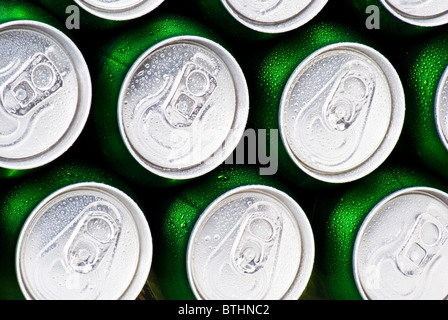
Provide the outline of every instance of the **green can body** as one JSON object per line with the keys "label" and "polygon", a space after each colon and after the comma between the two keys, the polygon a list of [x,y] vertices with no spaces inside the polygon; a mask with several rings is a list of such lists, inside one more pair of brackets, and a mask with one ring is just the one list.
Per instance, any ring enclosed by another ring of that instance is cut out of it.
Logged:
{"label": "green can body", "polygon": [[177,190],[171,189],[174,193],[166,198],[166,202],[161,205],[160,214],[160,227],[155,232],[155,245],[159,251],[155,253],[154,264],[154,271],[159,281],[160,289],[164,299],[173,300],[192,300],[196,299],[189,282],[187,268],[187,249],[192,231],[199,217],[213,201],[225,193],[238,187],[249,185],[265,185],[281,190],[293,196],[281,181],[270,176],[261,176],[256,166],[222,165],[188,187]]}
{"label": "green can body", "polygon": [[83,162],[68,161],[64,160],[51,166],[51,168],[46,168],[29,176],[2,185],[1,190],[0,224],[1,228],[0,245],[2,249],[2,254],[0,268],[0,299],[5,300],[11,300],[24,299],[17,279],[15,262],[17,244],[21,230],[30,214],[46,197],[64,187],[74,184],[84,182],[94,182],[106,184],[114,187],[126,193],[131,197],[136,199],[134,192],[124,183],[118,178],[109,172],[99,168]]}
{"label": "green can body", "polygon": [[163,187],[176,185],[186,180],[175,180],[162,177],[150,172],[137,162],[126,147],[119,130],[118,111],[118,104],[120,92],[123,83],[130,69],[138,58],[151,47],[164,40],[174,37],[188,35],[201,37],[220,42],[216,35],[210,30],[198,23],[181,16],[162,15],[152,19],[139,23],[130,30],[120,33],[113,42],[103,46],[104,50],[100,51],[99,62],[96,66],[96,70],[91,74],[97,74],[93,95],[92,111],[93,127],[99,140],[98,144],[102,150],[106,160],[116,171],[132,181],[140,184]]}
{"label": "green can body", "polygon": [[361,295],[356,284],[353,263],[354,259],[353,255],[356,238],[363,222],[374,207],[382,200],[388,196],[402,189],[413,187],[429,187],[444,190],[443,182],[424,172],[400,165],[384,167],[365,178],[350,186],[341,190],[333,196],[322,193],[317,199],[317,207],[314,213],[317,220],[316,228],[321,236],[316,238],[316,268],[323,285],[326,289],[329,299],[340,300],[361,300]]}
{"label": "green can body", "polygon": [[12,0],[8,1],[2,0],[0,10],[1,13],[0,18],[0,22],[3,23],[12,21],[17,20],[33,20],[38,21],[52,25],[56,27],[61,26],[57,19],[53,16],[47,11],[26,0]]}
{"label": "green can body", "polygon": [[[356,32],[350,27],[329,21],[316,21],[289,34],[263,52],[254,65],[250,61],[249,84],[253,93],[251,114],[249,120],[249,126],[257,129],[280,130],[279,113],[283,93],[291,76],[300,63],[317,50],[329,45],[344,42],[362,43],[368,45],[374,45],[363,35]],[[295,186],[301,188],[327,188],[335,185],[318,180],[305,173],[295,164],[287,152],[279,133],[278,150],[279,173]]]}
{"label": "green can body", "polygon": [[444,74],[448,66],[448,42],[445,35],[441,34],[426,38],[423,45],[417,46],[407,46],[398,52],[397,67],[402,75],[403,81],[407,94],[406,98],[407,114],[408,119],[404,127],[405,136],[413,156],[422,161],[429,169],[442,176],[448,177],[448,151],[444,132],[446,125],[443,113],[439,113],[445,100],[442,98],[443,89],[441,85]]}

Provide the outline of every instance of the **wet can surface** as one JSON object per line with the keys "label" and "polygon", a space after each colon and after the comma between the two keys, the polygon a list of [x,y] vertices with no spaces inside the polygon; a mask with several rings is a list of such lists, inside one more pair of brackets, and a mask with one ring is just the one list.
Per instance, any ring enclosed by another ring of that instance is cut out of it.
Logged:
{"label": "wet can surface", "polygon": [[[137,287],[143,283],[146,297],[155,296],[155,280],[153,276],[142,279],[152,260],[152,236],[148,229],[149,223],[142,219],[142,207],[139,198],[129,186],[112,173],[90,163],[61,159],[51,166],[1,185],[0,228],[0,247],[2,251],[2,264],[0,264],[0,299],[21,300],[25,298],[38,299],[128,299],[139,294]],[[129,271],[121,274],[118,278],[115,270],[124,263],[129,263]],[[137,280],[136,285],[127,283],[132,272]],[[102,291],[104,286],[108,286],[109,293]],[[59,282],[60,292],[55,286]],[[127,273],[127,280],[121,281]],[[43,284],[39,279],[46,279]]]}
{"label": "wet can surface", "polygon": [[249,41],[254,43],[267,41],[281,36],[287,33],[298,29],[316,18],[327,5],[327,0],[295,1],[251,1],[229,0],[193,0],[187,5],[183,4],[186,10],[191,9],[191,13],[196,19],[204,21],[207,25],[211,26],[221,34],[236,43]]}
{"label": "wet can surface", "polygon": [[448,23],[448,2],[441,0],[429,0],[425,1],[415,0],[406,1],[398,0],[381,0],[382,5],[388,9],[391,13],[399,19],[407,23],[419,26],[430,27],[443,25]]}
{"label": "wet can surface", "polygon": [[[395,10],[393,6],[388,5],[387,2],[401,3],[401,6],[412,6],[417,7],[424,2],[417,1],[412,4],[412,1],[394,1],[372,0],[342,0],[342,5],[346,6],[347,10],[353,18],[355,25],[360,28],[367,28],[372,35],[383,38],[392,40],[393,39],[397,40],[410,39],[416,36],[424,35],[430,33],[435,28],[431,28],[421,25],[426,20],[414,18],[415,23],[411,23],[406,21],[408,17],[402,12]],[[426,4],[430,3],[427,0]]]}
{"label": "wet can surface", "polygon": [[171,179],[189,179],[200,176],[221,164],[233,151],[241,139],[248,116],[248,95],[244,76],[233,58],[218,44],[203,38],[186,36],[172,38],[156,45],[142,55],[134,65],[124,82],[119,101],[119,120],[121,134],[128,148],[139,163],[155,174]]}
{"label": "wet can surface", "polygon": [[113,1],[105,0],[74,0],[75,3],[90,13],[101,18],[111,20],[129,20],[138,18],[152,11],[160,5],[165,0],[117,0]]}
{"label": "wet can surface", "polygon": [[364,299],[379,300],[441,300],[447,298],[448,283],[445,276],[445,270],[448,262],[447,257],[446,242],[448,238],[448,194],[437,189],[422,187],[414,187],[401,190],[382,200],[369,214],[364,221],[358,233],[353,254],[355,279],[361,295]]}
{"label": "wet can surface", "polygon": [[298,299],[307,286],[314,263],[314,239],[310,224],[302,208],[283,184],[268,176],[260,176],[255,168],[223,165],[168,199],[161,210],[161,228],[155,232],[155,241],[160,249],[160,254],[154,258],[154,270],[158,277],[163,296],[169,300],[197,299],[202,300],[241,299]]}
{"label": "wet can surface", "polygon": [[442,33],[426,37],[424,44],[412,47],[408,45],[397,53],[402,57],[401,62],[397,66],[403,76],[406,93],[407,119],[404,129],[412,155],[423,162],[428,169],[446,178],[448,174],[446,163],[448,159],[448,103],[447,99],[448,87],[448,61],[447,57],[448,49],[448,42]]}
{"label": "wet can surface", "polygon": [[59,157],[72,146],[82,131],[89,115],[91,100],[91,82],[88,67],[81,53],[73,42],[64,34],[57,29],[44,23],[28,20],[8,22],[0,25],[0,61],[2,66],[1,87],[1,105],[0,148],[1,152],[0,166],[7,169],[20,170],[37,168],[47,164]]}
{"label": "wet can surface", "polygon": [[377,51],[369,47],[355,43],[337,43],[318,50],[302,62],[293,73],[284,90],[280,106],[279,117],[281,138],[289,155],[301,170],[319,180],[335,183],[341,183],[356,180],[367,175],[383,163],[392,151],[400,136],[404,121],[405,110],[404,93],[400,78],[388,60]]}
{"label": "wet can surface", "polygon": [[279,131],[281,140],[278,144],[279,172],[286,179],[300,187],[318,188],[332,186],[356,180],[372,172],[388,157],[398,140],[404,123],[405,105],[404,90],[398,74],[387,58],[380,52],[380,48],[360,34],[342,25],[335,23],[316,21],[279,42],[259,58],[260,62],[252,66],[255,97],[249,123],[256,128],[266,128]]}
{"label": "wet can surface", "polygon": [[[245,77],[240,67],[229,51],[215,41],[208,38],[199,26],[179,18],[174,17],[158,19],[147,24],[139,31],[133,32],[134,36],[149,30],[151,36],[146,36],[132,54],[127,51],[122,55],[121,47],[127,48],[127,40],[112,49],[111,58],[107,58],[98,86],[98,92],[112,92],[108,98],[97,94],[95,120],[96,126],[102,134],[108,135],[101,142],[104,151],[114,167],[131,179],[150,184],[165,185],[198,177],[210,171],[226,160],[238,144],[245,130],[249,109],[249,95]],[[110,117],[110,121],[106,121],[105,117]]]}
{"label": "wet can surface", "polygon": [[339,192],[325,202],[318,202],[316,212],[319,222],[315,224],[315,231],[323,236],[316,239],[316,254],[319,258],[316,267],[319,271],[330,299],[344,300],[371,299],[444,299],[447,287],[438,268],[444,265],[445,253],[446,216],[447,212],[445,184],[436,177],[421,171],[403,166],[386,166]]}
{"label": "wet can surface", "polygon": [[150,14],[163,4],[164,0],[117,0],[113,1],[101,0],[60,0],[56,1],[48,0],[24,0],[33,2],[51,13],[63,24],[76,35],[81,35],[86,30],[93,32],[100,32],[117,30],[146,15]]}
{"label": "wet can surface", "polygon": [[307,217],[298,204],[286,194],[276,189],[261,185],[252,185],[233,189],[215,200],[200,216],[191,234],[187,256],[188,275],[191,286],[197,299],[220,300],[262,300],[299,299],[309,280],[314,262],[314,242],[312,230]]}
{"label": "wet can surface", "polygon": [[222,3],[230,14],[239,22],[247,27],[259,32],[268,33],[283,33],[298,28],[313,19],[323,8],[326,4],[328,0],[299,0],[285,1],[279,0],[261,1],[222,0]]}
{"label": "wet can surface", "polygon": [[28,218],[21,232],[17,248],[17,272],[22,291],[27,299],[40,300],[87,300],[136,299],[148,277],[152,259],[152,243],[151,234],[143,213],[132,199],[117,189],[104,184],[94,183],[81,183],[65,187],[50,195],[37,206]]}

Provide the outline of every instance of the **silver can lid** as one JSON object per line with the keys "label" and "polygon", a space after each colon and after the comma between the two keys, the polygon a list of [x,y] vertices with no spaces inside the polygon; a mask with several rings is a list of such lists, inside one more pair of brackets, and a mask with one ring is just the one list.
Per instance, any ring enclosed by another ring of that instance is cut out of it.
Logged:
{"label": "silver can lid", "polygon": [[439,26],[448,23],[448,2],[445,0],[380,0],[386,9],[399,19],[407,23],[419,26],[428,27]]}
{"label": "silver can lid", "polygon": [[130,20],[140,17],[156,9],[165,0],[73,0],[82,8],[90,13],[103,19],[119,21]]}
{"label": "silver can lid", "polygon": [[221,0],[228,12],[238,21],[242,24],[256,31],[267,33],[280,33],[289,31],[297,28],[305,24],[314,18],[323,8],[326,4],[328,0],[267,0],[263,1],[255,0]]}
{"label": "silver can lid", "polygon": [[436,189],[423,187],[416,187],[401,190],[385,198],[371,211],[364,221],[358,233],[354,248],[353,259],[354,274],[359,291],[364,299],[379,300],[429,300],[446,299],[448,295],[448,279],[445,274],[448,264],[448,194]]}
{"label": "silver can lid", "polygon": [[91,102],[91,83],[89,71],[83,56],[74,43],[60,31],[48,25],[33,21],[16,21],[0,25],[0,167],[12,169],[27,169],[34,168],[47,164],[62,155],[75,141],[83,129],[89,114]]}
{"label": "silver can lid", "polygon": [[135,299],[143,287],[149,275],[153,252],[151,232],[143,213],[134,201],[122,191],[108,185],[97,183],[80,183],[65,187],[50,195],[38,205],[28,218],[21,232],[18,242],[16,264],[20,286],[26,298],[32,300],[121,300]]}
{"label": "silver can lid", "polygon": [[299,205],[285,193],[267,186],[252,185],[236,188],[224,194],[213,202],[202,214],[195,225],[189,241],[187,256],[188,275],[192,290],[198,299],[211,300],[243,300],[247,299],[260,300],[298,299],[308,283],[314,263],[314,240],[312,230],[307,217]]}
{"label": "silver can lid", "polygon": [[399,76],[388,60],[375,50],[364,45],[353,43],[339,43],[321,48],[304,60],[293,73],[286,86],[283,94],[279,113],[281,137],[287,151],[297,166],[314,178],[331,183],[342,183],[359,179],[376,169],[389,155],[397,143],[404,123],[405,103],[403,88]]}
{"label": "silver can lid", "polygon": [[440,81],[438,86],[434,109],[435,121],[437,131],[441,141],[448,151],[448,67],[447,67]]}
{"label": "silver can lid", "polygon": [[190,179],[204,174],[217,167],[233,152],[243,135],[248,117],[249,103],[247,84],[243,73],[236,61],[223,47],[205,38],[185,36],[171,38],[159,43],[148,50],[137,60],[126,77],[120,94],[118,112],[120,130],[124,141],[134,158],[144,167],[153,173],[166,178],[177,179]]}

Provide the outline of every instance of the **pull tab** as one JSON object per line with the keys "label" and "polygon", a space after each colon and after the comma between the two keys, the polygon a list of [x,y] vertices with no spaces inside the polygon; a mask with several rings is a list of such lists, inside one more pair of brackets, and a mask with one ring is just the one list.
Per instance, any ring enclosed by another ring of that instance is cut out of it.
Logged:
{"label": "pull tab", "polygon": [[182,70],[181,75],[173,86],[171,98],[163,109],[166,120],[175,128],[190,127],[200,112],[206,105],[210,97],[216,89],[218,87],[216,78],[208,71],[195,62],[188,62]]}
{"label": "pull tab", "polygon": [[74,271],[85,274],[94,270],[102,260],[108,251],[114,249],[119,236],[121,227],[114,217],[120,216],[112,211],[116,210],[107,203],[103,202],[96,202],[88,206],[81,215],[81,217],[75,229],[66,246],[66,259],[67,265],[71,267]]}
{"label": "pull tab", "polygon": [[63,86],[62,78],[55,66],[44,54],[39,53],[33,56],[19,71],[15,76],[8,80],[3,89],[2,96],[2,102],[6,110],[11,114],[17,116],[25,116],[40,103],[47,99]]}
{"label": "pull tab", "polygon": [[355,61],[344,66],[338,73],[334,82],[332,92],[326,102],[324,109],[324,118],[330,130],[344,131],[350,127],[355,122],[363,108],[368,108],[371,102],[374,93],[375,83],[372,74],[367,67],[359,61]]}
{"label": "pull tab", "polygon": [[375,89],[375,75],[369,66],[361,60],[355,59],[344,64],[340,69],[316,95],[303,107],[295,118],[294,127],[294,144],[313,166],[323,166],[323,170],[331,170],[335,167],[344,165],[358,149],[366,126]]}
{"label": "pull tab", "polygon": [[411,276],[418,275],[424,272],[429,263],[434,259],[442,248],[447,240],[448,234],[446,227],[437,219],[432,215],[428,213],[423,213],[418,216],[410,234],[405,244],[398,253],[396,257],[396,262],[400,271],[407,276]]}
{"label": "pull tab", "polygon": [[275,260],[276,253],[271,252],[274,247],[279,243],[282,229],[282,223],[281,218],[271,205],[266,202],[259,202],[249,207],[247,210],[234,244],[231,255],[233,264],[236,270],[244,274],[252,274],[265,267],[269,260]]}

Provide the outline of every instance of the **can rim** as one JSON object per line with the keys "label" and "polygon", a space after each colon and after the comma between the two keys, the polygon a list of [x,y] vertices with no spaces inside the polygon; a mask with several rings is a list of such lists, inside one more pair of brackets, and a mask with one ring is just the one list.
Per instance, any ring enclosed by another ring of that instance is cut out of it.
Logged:
{"label": "can rim", "polygon": [[[279,127],[281,139],[289,157],[299,168],[313,178],[330,183],[345,183],[360,179],[372,172],[382,164],[387,158],[395,147],[401,134],[404,123],[405,113],[405,103],[404,90],[401,81],[397,72],[393,66],[381,53],[374,49],[363,44],[352,42],[341,42],[325,46],[312,53],[299,64],[290,77],[285,87],[281,98],[279,112]],[[304,163],[294,154],[288,143],[284,130],[282,129],[285,122],[285,117],[282,111],[286,108],[289,89],[293,86],[295,80],[305,66],[306,67],[314,58],[327,51],[336,50],[347,49],[357,51],[367,56],[375,62],[383,73],[388,81],[391,95],[391,108],[392,110],[390,122],[386,135],[371,157],[351,170],[345,171],[338,173],[326,173],[315,170]]]}
{"label": "can rim", "polygon": [[151,268],[153,256],[153,244],[152,235],[148,224],[143,212],[135,201],[122,191],[107,184],[95,182],[82,182],[66,186],[52,193],[42,200],[39,204],[31,213],[26,220],[19,235],[16,248],[16,274],[21,290],[27,300],[35,300],[30,289],[22,277],[21,269],[21,249],[25,240],[28,230],[39,217],[40,211],[48,202],[56,197],[68,192],[79,189],[93,190],[94,191],[98,190],[103,192],[122,203],[128,210],[131,215],[139,234],[140,246],[140,253],[136,270],[131,282],[118,300],[134,300],[139,295],[147,280]]}
{"label": "can rim", "polygon": [[124,21],[136,19],[145,15],[149,13],[154,10],[164,2],[164,0],[144,0],[141,2],[126,8],[120,8],[116,10],[108,10],[105,8],[100,8],[86,2],[86,0],[74,0],[78,5],[89,13],[100,18],[108,20],[117,21]]}
{"label": "can rim", "polygon": [[298,230],[300,234],[302,247],[302,254],[296,277],[293,282],[283,296],[281,300],[297,300],[301,296],[305,289],[311,276],[314,264],[315,252],[314,234],[308,218],[306,214],[297,202],[286,193],[270,186],[253,184],[238,187],[226,192],[211,202],[201,214],[197,220],[191,232],[187,247],[186,262],[188,279],[191,288],[195,296],[199,301],[205,299],[198,290],[192,275],[191,257],[194,244],[194,240],[200,234],[202,225],[208,220],[210,212],[225,199],[230,196],[240,193],[249,192],[257,192],[267,194],[278,200],[288,208],[292,216],[296,219]]}
{"label": "can rim", "polygon": [[426,17],[428,18],[422,17],[415,17],[408,15],[401,11],[397,8],[390,4],[388,0],[380,0],[384,7],[393,15],[400,20],[406,23],[417,26],[424,27],[433,27],[443,25],[448,23],[448,12],[441,13],[441,15],[437,15]]}
{"label": "can rim", "polygon": [[387,196],[377,203],[374,207],[368,214],[365,218],[358,231],[356,239],[353,247],[352,264],[353,275],[354,275],[356,285],[358,289],[359,293],[364,300],[369,300],[368,294],[363,288],[358,272],[358,262],[356,258],[359,247],[362,242],[362,236],[366,231],[368,227],[370,222],[375,216],[380,208],[391,200],[402,195],[416,193],[421,194],[425,194],[433,197],[443,202],[448,206],[448,194],[438,189],[430,187],[419,186],[417,187],[410,187],[399,190]]}
{"label": "can rim", "polygon": [[92,96],[92,87],[90,73],[86,62],[81,52],[74,42],[66,35],[61,31],[47,24],[41,22],[30,20],[19,20],[0,24],[0,33],[14,29],[26,29],[43,34],[57,42],[66,53],[69,58],[78,79],[79,90],[79,95],[77,103],[76,112],[71,122],[69,127],[62,137],[50,148],[30,157],[15,159],[10,159],[0,158],[0,166],[7,169],[20,170],[33,169],[47,164],[53,161],[62,155],[73,145],[80,135],[83,130],[89,116]]}
{"label": "can rim", "polygon": [[[437,133],[444,147],[448,150],[448,138],[446,130],[445,130],[442,122],[444,117],[442,112],[441,103],[443,100],[443,94],[444,88],[448,86],[448,66],[447,66],[438,84],[434,107],[434,114]],[[445,117],[448,111],[448,110],[445,110]]]}
{"label": "can rim", "polygon": [[[145,169],[154,174],[164,178],[180,180],[186,180],[198,177],[211,171],[217,167],[229,157],[237,146],[244,133],[248,118],[249,112],[249,94],[245,76],[241,68],[235,58],[221,45],[213,41],[202,37],[185,35],[187,36],[177,36],[171,37],[156,44],[148,49],[137,59],[129,70],[122,84],[118,101],[118,121],[120,134],[127,149],[136,161]],[[162,47],[175,43],[186,43],[200,44],[210,50],[221,59],[231,74],[235,90],[235,100],[236,102],[234,118],[230,131],[222,145],[221,149],[217,151],[204,161],[195,165],[186,168],[170,169],[165,169],[149,162],[142,158],[134,149],[126,134],[124,120],[122,116],[123,107],[123,103],[126,93],[126,89],[130,83],[136,71],[143,61],[151,54]]]}
{"label": "can rim", "polygon": [[244,17],[235,10],[232,7],[228,2],[228,0],[221,0],[223,5],[233,18],[243,25],[249,28],[258,32],[269,33],[274,34],[287,32],[298,28],[310,21],[324,8],[328,0],[313,0],[309,5],[296,15],[289,19],[284,20],[277,23],[258,23]]}

